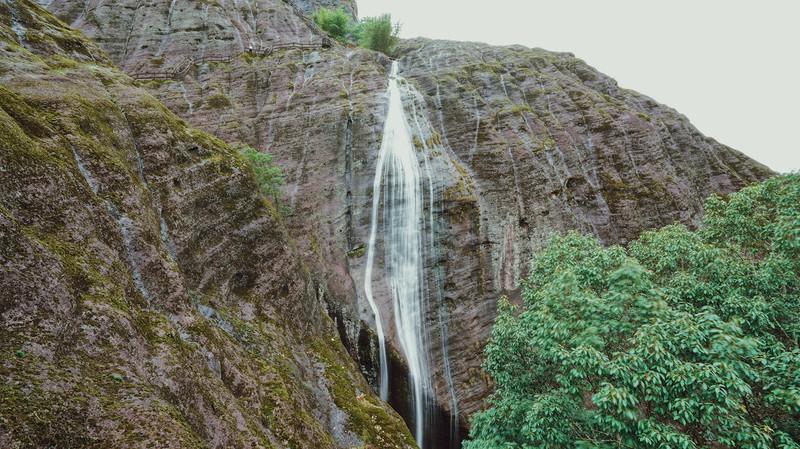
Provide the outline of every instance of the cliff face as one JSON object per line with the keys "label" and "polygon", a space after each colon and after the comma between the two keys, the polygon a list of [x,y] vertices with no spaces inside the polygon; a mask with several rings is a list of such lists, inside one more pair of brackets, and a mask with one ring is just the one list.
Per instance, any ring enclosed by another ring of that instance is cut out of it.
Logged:
{"label": "cliff face", "polygon": [[[614,81],[573,56],[520,47],[493,47],[480,44],[414,40],[405,42],[399,47],[400,73],[419,89],[421,96],[408,98],[406,108],[423,122],[415,133],[420,151],[431,162],[438,252],[425,254],[432,298],[441,296],[441,308],[433,307],[429,314],[430,341],[438,341],[443,330],[438,312],[447,317],[447,344],[459,411],[464,419],[480,406],[490,387],[479,366],[499,295],[514,295],[531,255],[554,232],[576,229],[597,235],[607,244],[628,242],[644,229],[678,221],[694,225],[700,216],[703,199],[713,192],[728,193],[771,174],[767,168],[699,133],[682,115],[637,93],[619,88]],[[388,59],[370,51],[343,47],[279,48],[269,55],[260,53],[261,44],[321,42],[321,35],[298,11],[280,0],[249,3],[157,1],[146,4],[117,0],[92,9],[92,1],[54,0],[48,7],[95,38],[114,60],[134,76],[161,71],[168,79],[140,82],[184,120],[229,142],[245,142],[271,153],[287,173],[286,200],[291,211],[286,227],[297,243],[297,251],[312,272],[324,273],[328,288],[324,303],[349,351],[373,381],[376,357],[368,330],[371,317],[363,297],[364,244],[368,240],[375,165],[383,126]],[[437,399],[444,409],[451,410],[441,346],[433,345],[432,352]],[[376,297],[384,317],[391,317],[390,298],[381,276],[376,276]],[[169,72],[191,57],[187,70]],[[247,264],[231,262],[239,270]],[[256,51],[246,51],[251,41]]]}
{"label": "cliff face", "polygon": [[619,87],[616,82],[572,55],[522,47],[495,47],[479,44],[418,39],[404,42],[398,52],[404,76],[417,85],[430,109],[432,121],[451,157],[461,165],[473,193],[445,203],[442,213],[454,232],[442,236],[441,243],[448,258],[438,261],[444,268],[452,336],[450,352],[462,410],[467,414],[479,408],[488,388],[479,371],[482,352],[495,312],[495,302],[499,294],[515,295],[534,251],[542,247],[551,233],[575,229],[598,236],[606,244],[625,244],[644,230],[680,221],[691,226],[699,223],[704,200],[713,193],[728,193],[773,174],[768,168],[702,134],[681,114],[643,95]]}
{"label": "cliff face", "polygon": [[40,2],[64,21],[81,30],[101,46],[119,67],[130,73],[159,72],[169,67],[177,58],[191,56],[197,58],[222,56],[251,49],[258,50],[282,43],[309,43],[320,36],[320,31],[305,14],[322,6],[341,5],[355,14],[355,4],[347,1],[317,0],[286,1],[282,0],[214,1],[169,0],[144,3],[137,0],[125,0],[110,2],[97,0],[75,1],[50,0]]}
{"label": "cliff face", "polygon": [[275,206],[260,196],[251,170],[235,150],[210,135],[191,128],[114,67],[101,50],[33,4],[21,1],[0,3],[0,290],[0,447],[328,447],[414,447],[413,440],[399,416],[375,396],[342,345],[323,306],[328,284],[303,264]]}

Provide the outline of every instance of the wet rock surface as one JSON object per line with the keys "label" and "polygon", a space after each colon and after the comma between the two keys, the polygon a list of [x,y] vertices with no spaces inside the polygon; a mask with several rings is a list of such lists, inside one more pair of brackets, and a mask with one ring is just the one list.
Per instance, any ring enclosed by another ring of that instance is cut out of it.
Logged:
{"label": "wet rock surface", "polygon": [[[429,311],[430,341],[436,342],[445,332],[461,421],[480,407],[491,386],[479,365],[494,317],[497,298],[504,294],[514,297],[532,253],[542,247],[551,233],[575,229],[597,235],[605,244],[627,243],[643,230],[674,222],[698,223],[704,198],[713,193],[728,193],[772,174],[766,167],[698,132],[683,115],[638,93],[627,90],[572,55],[535,49],[417,39],[403,42],[398,49],[400,72],[422,95],[406,101],[407,112],[414,107],[425,124],[417,134],[420,152],[431,160],[438,252],[426,254],[427,284],[433,305]],[[363,296],[364,248],[369,235],[375,165],[382,135],[389,59],[374,52],[335,45],[331,48],[281,49],[267,55],[247,51],[249,43],[286,42],[320,42],[322,35],[297,12],[310,7],[269,1],[210,4],[162,0],[141,5],[125,0],[111,1],[93,9],[90,1],[54,0],[48,8],[95,39],[131,75],[159,67],[176,67],[188,57],[198,62],[174,79],[139,82],[182,119],[231,143],[242,142],[271,153],[286,172],[285,202],[290,212],[285,225],[308,269],[327,280],[323,301],[350,353],[371,381],[376,380],[374,338],[367,329],[372,319]],[[442,409],[451,410],[441,344],[430,345],[436,394]],[[383,278],[375,277],[375,294],[384,316],[391,316],[391,301]],[[220,55],[225,60],[204,62],[203,55]],[[245,267],[236,258],[230,264]]]}
{"label": "wet rock surface", "polygon": [[123,0],[110,2],[95,0],[52,0],[40,2],[62,20],[83,32],[102,47],[119,67],[130,73],[157,73],[165,70],[183,58],[192,57],[196,59],[222,57],[249,50],[257,51],[285,43],[309,43],[320,37],[320,32],[305,13],[322,5],[342,4],[350,9],[348,2],[305,0],[291,1],[275,0],[220,1],[165,0],[143,3],[137,0]]}
{"label": "wet rock surface", "polygon": [[480,407],[490,385],[480,369],[483,343],[488,337],[499,294],[514,296],[533,253],[545,244],[550,234],[573,229],[596,235],[606,244],[625,244],[644,230],[678,222],[693,226],[701,219],[703,200],[713,193],[729,193],[772,174],[768,168],[698,132],[683,115],[638,93],[619,87],[616,82],[572,55],[519,46],[497,47],[480,44],[417,39],[403,42],[398,52],[403,75],[416,85],[425,98],[434,127],[469,183],[466,195],[446,194],[443,212],[449,231],[440,237],[446,258],[442,259],[451,330],[450,351],[461,411],[466,415]]}
{"label": "wet rock surface", "polygon": [[307,267],[286,230],[284,219],[276,205],[260,196],[252,171],[234,149],[207,133],[193,129],[111,64],[103,51],[30,2],[0,2],[0,290],[0,447],[221,447],[274,448],[303,447],[414,447],[413,439],[399,416],[375,396],[339,339],[334,323],[325,312],[325,296],[330,293],[324,278]]}

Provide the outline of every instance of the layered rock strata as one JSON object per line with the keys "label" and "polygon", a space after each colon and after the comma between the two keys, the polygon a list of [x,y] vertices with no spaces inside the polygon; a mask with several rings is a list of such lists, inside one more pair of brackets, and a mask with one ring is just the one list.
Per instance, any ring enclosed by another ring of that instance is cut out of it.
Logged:
{"label": "layered rock strata", "polygon": [[401,417],[376,397],[342,344],[326,311],[327,281],[303,262],[287,230],[280,208],[260,195],[252,170],[236,150],[207,133],[193,129],[115,67],[101,49],[33,3],[0,1],[0,363],[0,447],[340,448],[361,447],[416,447]]}
{"label": "layered rock strata", "polygon": [[[431,307],[428,318],[431,341],[441,337],[440,310],[448,317],[447,345],[462,422],[481,405],[491,386],[479,366],[499,295],[515,295],[532,253],[542,247],[551,233],[575,229],[597,235],[607,244],[627,243],[643,230],[674,222],[697,224],[704,198],[713,193],[729,193],[772,174],[768,168],[701,134],[685,117],[643,95],[623,88],[573,55],[517,46],[506,47],[417,39],[403,42],[397,52],[401,74],[416,86],[422,98],[407,100],[406,109],[414,108],[432,125],[418,133],[419,148],[428,152],[435,170],[436,254],[430,253],[426,261],[431,302],[441,296],[443,308]],[[278,0],[206,4],[162,0],[142,5],[133,13],[127,0],[112,1],[92,10],[88,1],[54,0],[48,7],[98,40],[113,60],[134,74],[143,68],[179,66],[188,58],[196,62],[175,78],[141,83],[187,122],[231,142],[243,142],[273,154],[287,174],[286,201],[291,213],[287,226],[308,266],[329,279],[328,312],[336,319],[340,335],[369,378],[375,380],[374,338],[369,334],[371,315],[363,298],[364,246],[368,238],[374,173],[385,113],[385,90],[390,60],[378,53],[335,45],[331,48],[279,49],[268,55],[246,50],[249,42],[295,42],[321,42],[322,35],[295,9]],[[451,411],[442,346],[431,346],[435,387],[441,408]],[[384,316],[391,316],[389,294],[378,277],[376,293]],[[205,54],[222,54],[223,61],[203,60]]]}

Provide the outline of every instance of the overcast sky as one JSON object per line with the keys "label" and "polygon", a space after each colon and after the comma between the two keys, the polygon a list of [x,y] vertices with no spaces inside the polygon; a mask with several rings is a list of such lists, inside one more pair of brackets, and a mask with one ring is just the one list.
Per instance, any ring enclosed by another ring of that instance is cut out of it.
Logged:
{"label": "overcast sky", "polygon": [[401,37],[422,37],[479,41],[494,44],[517,44],[557,51],[568,51],[617,80],[620,86],[636,90],[684,113],[701,132],[743,152],[778,171],[800,170],[800,145],[796,136],[800,130],[800,0],[662,0],[548,0],[357,0],[361,17],[387,12],[402,23]]}

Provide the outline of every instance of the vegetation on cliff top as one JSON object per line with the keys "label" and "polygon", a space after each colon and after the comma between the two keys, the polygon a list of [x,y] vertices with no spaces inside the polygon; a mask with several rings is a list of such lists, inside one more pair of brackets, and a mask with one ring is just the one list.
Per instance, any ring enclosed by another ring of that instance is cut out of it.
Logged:
{"label": "vegetation on cliff top", "polygon": [[399,39],[399,33],[400,27],[399,23],[392,24],[391,16],[387,14],[375,17],[367,17],[356,23],[352,19],[349,13],[344,8],[332,9],[323,7],[316,11],[313,17],[318,26],[342,43],[356,43],[362,47],[381,52],[387,55],[391,55]]}
{"label": "vegetation on cliff top", "polygon": [[628,247],[603,248],[594,238],[571,234],[556,238],[532,263],[530,277],[524,282],[522,311],[504,301],[486,351],[485,367],[496,382],[496,391],[490,400],[491,408],[474,416],[468,449],[541,447],[546,448],[688,448],[711,447],[762,448],[800,448],[800,302],[800,176],[796,174],[768,180],[725,198],[713,197],[707,201],[705,223],[696,233],[676,225],[645,233]]}
{"label": "vegetation on cliff top", "polygon": [[368,17],[361,20],[357,29],[358,42],[360,46],[384,53],[391,56],[399,39],[399,35],[400,27],[399,23],[392,24],[391,17],[388,13],[377,17]]}
{"label": "vegetation on cliff top", "polygon": [[352,16],[342,7],[334,9],[322,7],[313,14],[313,19],[317,25],[333,37],[341,42],[346,42],[353,26],[352,21]]}

